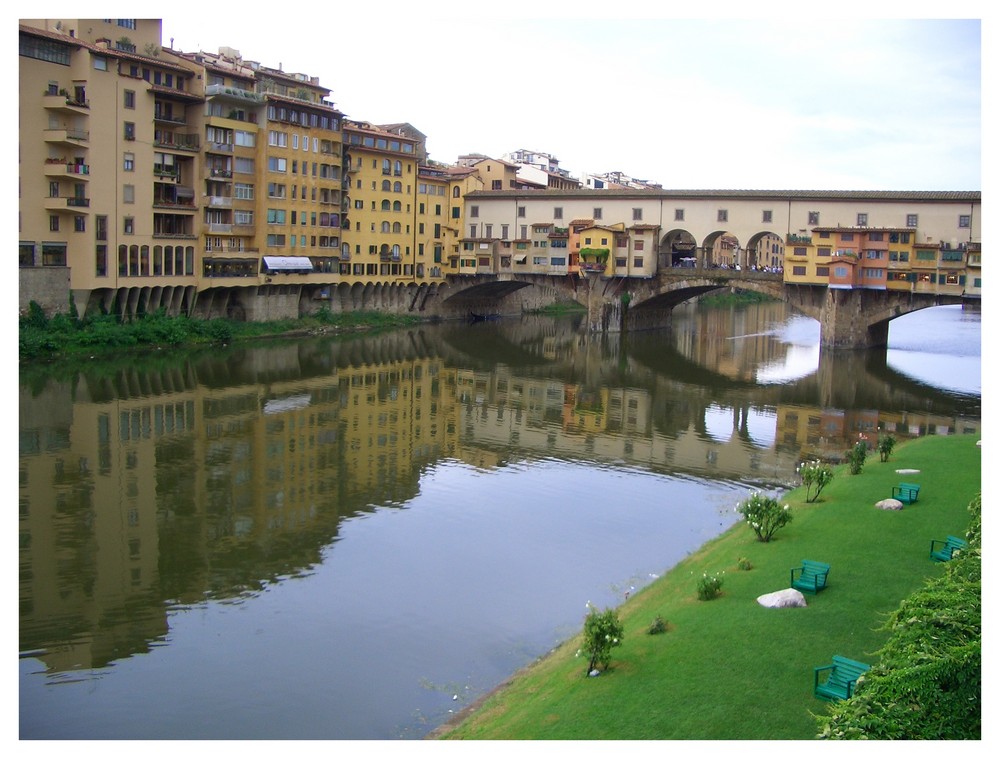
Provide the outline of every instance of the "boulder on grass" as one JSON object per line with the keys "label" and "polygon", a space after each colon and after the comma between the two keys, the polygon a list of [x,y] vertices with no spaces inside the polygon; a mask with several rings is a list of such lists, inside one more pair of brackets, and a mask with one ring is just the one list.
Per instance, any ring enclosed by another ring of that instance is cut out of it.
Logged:
{"label": "boulder on grass", "polygon": [[759,596],[756,601],[761,605],[767,608],[779,608],[806,607],[807,605],[804,595],[799,591],[793,588],[786,589]]}
{"label": "boulder on grass", "polygon": [[891,498],[878,501],[875,505],[875,507],[883,510],[894,510],[898,511],[903,509],[903,503],[897,499]]}

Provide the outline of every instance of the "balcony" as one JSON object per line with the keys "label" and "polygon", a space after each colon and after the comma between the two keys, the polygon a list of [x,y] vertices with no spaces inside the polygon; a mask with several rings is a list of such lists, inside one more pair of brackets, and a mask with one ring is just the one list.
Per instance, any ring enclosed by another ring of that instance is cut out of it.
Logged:
{"label": "balcony", "polygon": [[233,198],[225,196],[207,196],[207,203],[210,208],[233,208]]}
{"label": "balcony", "polygon": [[191,151],[196,152],[200,150],[200,141],[198,135],[177,135],[168,133],[154,136],[154,146],[156,147],[177,150]]}
{"label": "balcony", "polygon": [[788,234],[786,242],[790,244],[796,243],[803,244],[811,244],[812,241],[811,236],[807,235],[792,234]]}
{"label": "balcony", "polygon": [[229,223],[212,223],[210,222],[205,225],[206,232],[210,234],[231,234],[233,230],[233,225]]}
{"label": "balcony", "polygon": [[45,162],[45,168],[44,172],[46,176],[57,177],[61,177],[69,175],[75,178],[85,180],[89,179],[89,165],[85,164],[68,163],[66,160],[59,160],[47,159]]}
{"label": "balcony", "polygon": [[78,129],[47,129],[43,131],[45,143],[69,145],[76,147],[86,146],[83,144],[89,142],[89,131]]}
{"label": "balcony", "polygon": [[85,98],[79,98],[69,95],[65,90],[58,93],[46,93],[44,105],[45,109],[51,111],[78,114],[89,115],[89,101]]}
{"label": "balcony", "polygon": [[45,210],[53,212],[78,213],[86,213],[85,209],[89,209],[90,199],[81,197],[71,197],[67,198],[59,197],[50,197],[45,199]]}
{"label": "balcony", "polygon": [[206,145],[206,152],[211,153],[217,153],[232,154],[234,151],[233,144],[212,142]]}
{"label": "balcony", "polygon": [[265,99],[264,96],[255,92],[255,91],[236,88],[220,84],[214,84],[206,86],[205,91],[206,97],[215,98],[220,98],[245,103],[252,105],[264,103]]}

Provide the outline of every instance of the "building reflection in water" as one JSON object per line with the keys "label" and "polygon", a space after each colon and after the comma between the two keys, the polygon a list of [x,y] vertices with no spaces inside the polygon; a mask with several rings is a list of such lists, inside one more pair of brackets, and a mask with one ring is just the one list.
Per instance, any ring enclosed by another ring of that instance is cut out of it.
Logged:
{"label": "building reflection in water", "polygon": [[166,640],[170,610],[212,599],[234,599],[259,592],[270,581],[310,572],[346,517],[384,506],[402,506],[419,492],[422,472],[445,458],[491,468],[557,457],[669,474],[771,484],[793,484],[796,465],[806,458],[839,459],[856,435],[979,434],[978,402],[964,405],[893,374],[876,355],[821,359],[810,374],[782,384],[758,382],[757,368],[779,365],[790,349],[765,330],[735,341],[720,316],[665,341],[662,334],[586,336],[567,323],[532,317],[514,324],[442,325],[354,341],[316,340],[179,356],[166,367],[135,361],[62,377],[40,371],[22,374],[19,426],[20,651],[67,677],[147,650]]}

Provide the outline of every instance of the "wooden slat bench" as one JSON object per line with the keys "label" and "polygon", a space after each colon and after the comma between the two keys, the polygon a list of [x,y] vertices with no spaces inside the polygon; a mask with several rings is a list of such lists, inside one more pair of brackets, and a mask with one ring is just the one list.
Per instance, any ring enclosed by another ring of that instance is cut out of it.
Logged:
{"label": "wooden slat bench", "polygon": [[870,669],[870,665],[837,655],[833,655],[831,664],[814,668],[814,695],[821,700],[833,701],[846,699],[852,696],[858,679]]}
{"label": "wooden slat bench", "polygon": [[896,499],[905,504],[911,504],[917,501],[920,489],[918,484],[901,482],[899,485],[893,487],[892,494],[892,498]]}
{"label": "wooden slat bench", "polygon": [[830,565],[820,562],[803,559],[802,566],[791,569],[790,576],[790,586],[800,591],[815,594],[826,587]]}
{"label": "wooden slat bench", "polygon": [[964,539],[949,535],[945,540],[932,540],[930,548],[930,558],[942,562],[951,560],[955,551],[966,548],[968,544]]}

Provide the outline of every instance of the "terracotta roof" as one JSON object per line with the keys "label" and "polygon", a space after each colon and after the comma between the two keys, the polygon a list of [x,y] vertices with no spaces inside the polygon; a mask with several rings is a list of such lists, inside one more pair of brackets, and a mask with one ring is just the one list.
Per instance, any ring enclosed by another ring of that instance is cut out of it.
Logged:
{"label": "terracotta roof", "polygon": [[[672,199],[735,198],[756,198],[772,200],[829,200],[833,199],[850,200],[934,202],[947,201],[981,201],[981,191],[891,191],[789,190],[672,190],[650,189],[575,189],[562,189],[531,190],[532,197],[541,195],[552,198],[642,198],[648,200],[652,198]],[[500,198],[522,196],[517,190],[476,191],[484,195]]]}

